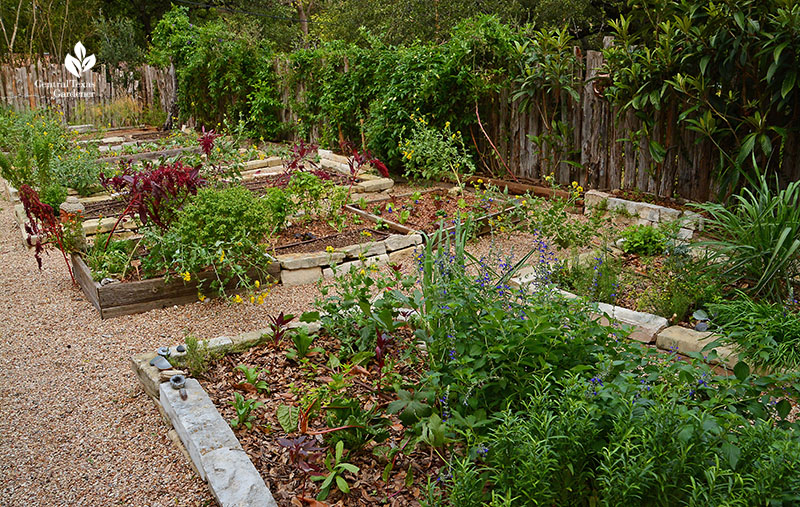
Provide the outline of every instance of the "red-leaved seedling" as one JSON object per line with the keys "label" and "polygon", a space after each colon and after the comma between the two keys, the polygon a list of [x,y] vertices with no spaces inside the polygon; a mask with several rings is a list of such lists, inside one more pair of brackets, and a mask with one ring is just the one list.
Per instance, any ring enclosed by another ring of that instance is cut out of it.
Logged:
{"label": "red-leaved seedling", "polygon": [[277,317],[269,316],[270,322],[270,329],[272,333],[270,337],[270,345],[275,349],[279,348],[284,339],[288,329],[288,325],[295,317],[289,314],[285,315],[284,312],[281,312]]}
{"label": "red-leaved seedling", "polygon": [[318,472],[322,469],[315,463],[322,455],[324,450],[317,446],[314,439],[305,435],[301,435],[293,438],[278,438],[277,443],[289,451],[289,460],[301,474],[303,478],[302,483],[302,496],[305,496],[305,488],[308,475],[312,472]]}

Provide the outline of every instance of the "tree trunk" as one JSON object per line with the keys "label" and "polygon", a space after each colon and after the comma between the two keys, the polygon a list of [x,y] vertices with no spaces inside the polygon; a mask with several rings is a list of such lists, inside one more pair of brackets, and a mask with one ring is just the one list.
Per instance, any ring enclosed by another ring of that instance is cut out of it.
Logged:
{"label": "tree trunk", "polygon": [[172,87],[171,94],[168,103],[166,120],[161,130],[172,130],[174,127],[174,122],[177,118],[179,112],[177,100],[177,92],[178,84],[174,65],[170,64],[169,74],[172,81]]}

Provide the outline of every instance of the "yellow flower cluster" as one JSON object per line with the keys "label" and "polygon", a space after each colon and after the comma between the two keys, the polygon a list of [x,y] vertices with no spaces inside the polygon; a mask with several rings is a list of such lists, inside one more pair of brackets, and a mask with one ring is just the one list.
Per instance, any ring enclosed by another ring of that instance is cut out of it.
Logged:
{"label": "yellow flower cluster", "polygon": [[373,234],[369,231],[365,230],[361,232],[362,235],[366,237],[371,237],[372,235]]}
{"label": "yellow flower cluster", "polygon": [[583,193],[584,189],[583,187],[579,185],[576,181],[572,181],[572,186],[576,195],[576,196],[582,193]]}
{"label": "yellow flower cluster", "polygon": [[187,282],[191,281],[191,276],[190,272],[186,271],[187,272],[180,273],[181,279],[182,277],[184,281]]}
{"label": "yellow flower cluster", "polygon": [[334,252],[334,248],[330,245],[326,247],[326,252],[329,253],[329,254]]}

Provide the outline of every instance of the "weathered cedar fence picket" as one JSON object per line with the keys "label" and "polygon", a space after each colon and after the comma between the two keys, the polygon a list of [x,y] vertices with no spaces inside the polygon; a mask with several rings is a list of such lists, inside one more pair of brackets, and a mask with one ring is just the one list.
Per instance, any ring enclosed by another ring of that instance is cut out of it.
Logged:
{"label": "weathered cedar fence picket", "polygon": [[130,73],[126,76],[124,70],[116,69],[109,75],[104,64],[82,74],[79,80],[67,71],[65,65],[40,60],[25,66],[0,65],[0,101],[16,111],[22,111],[42,107],[56,108],[62,111],[68,123],[92,123],[96,125],[114,124],[119,114],[114,115],[115,109],[141,110],[147,107],[157,107],[166,111],[173,89],[172,69],[165,70],[145,65],[137,68],[135,77]]}

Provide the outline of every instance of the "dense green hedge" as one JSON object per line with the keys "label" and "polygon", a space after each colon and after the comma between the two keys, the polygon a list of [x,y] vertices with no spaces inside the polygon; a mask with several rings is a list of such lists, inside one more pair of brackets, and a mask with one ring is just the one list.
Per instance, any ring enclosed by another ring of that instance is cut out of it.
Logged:
{"label": "dense green hedge", "polygon": [[[164,64],[171,58],[178,70],[181,113],[205,123],[220,121],[225,115],[245,118],[255,137],[294,136],[307,139],[313,128],[323,146],[336,147],[344,139],[360,144],[362,137],[376,154],[396,167],[401,159],[397,143],[417,109],[437,126],[449,121],[456,131],[476,125],[475,102],[496,99],[498,89],[523,87],[530,94],[542,92],[553,100],[560,92],[569,92],[564,65],[570,61],[563,52],[565,31],[507,26],[494,16],[475,17],[456,26],[447,42],[388,46],[364,32],[362,44],[333,42],[276,56],[264,42],[217,20],[200,27],[191,25],[185,8],[176,7],[165,16],[154,32],[151,61]],[[632,111],[645,122],[639,135],[657,163],[664,160],[668,146],[652,137],[654,117],[667,118],[682,129],[697,132],[714,145],[718,172],[733,189],[758,166],[780,171],[787,135],[795,131],[799,81],[795,64],[800,48],[800,6],[784,0],[724,2],[712,6],[698,0],[677,3],[660,0],[636,0],[632,16],[611,23],[617,44],[604,51],[610,80],[604,94],[621,112]],[[289,124],[279,125],[277,111],[288,107],[297,117]],[[282,90],[287,92],[288,104],[282,100]],[[667,116],[655,113],[668,109],[672,112]]]}

